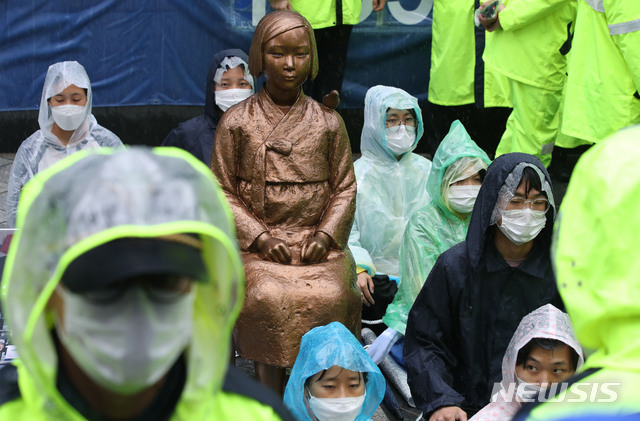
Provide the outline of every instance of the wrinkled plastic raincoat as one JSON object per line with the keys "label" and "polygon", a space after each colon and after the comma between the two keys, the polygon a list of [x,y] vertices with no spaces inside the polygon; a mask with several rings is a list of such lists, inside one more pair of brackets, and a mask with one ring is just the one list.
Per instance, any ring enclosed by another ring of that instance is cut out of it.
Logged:
{"label": "wrinkled plastic raincoat", "polygon": [[562,342],[572,348],[578,356],[578,361],[576,369],[577,374],[584,363],[582,349],[576,338],[568,315],[550,304],[546,304],[524,317],[521,321],[508,346],[502,361],[502,380],[496,394],[492,395],[492,402],[486,406],[470,420],[475,421],[497,421],[511,419],[520,408],[522,404],[516,400],[514,391],[517,383],[515,368],[519,351],[533,339],[538,338],[554,339]]}
{"label": "wrinkled plastic raincoat", "polygon": [[[89,78],[83,66],[75,61],[55,63],[49,67],[45,80],[41,98],[38,121],[40,129],[33,134],[22,143],[17,152],[11,169],[6,200],[6,208],[7,224],[11,227],[15,227],[17,208],[22,187],[37,173],[47,168],[61,159],[80,150],[101,147],[118,147],[123,145],[116,135],[98,124],[95,118],[91,113],[92,107],[92,91]],[[72,84],[86,90],[87,100],[85,107],[85,120],[75,131],[68,143],[64,145],[51,131],[54,123],[48,99],[58,94]]]}
{"label": "wrinkled plastic raincoat", "polygon": [[384,376],[368,355],[362,346],[351,332],[339,322],[333,322],[327,325],[314,328],[302,337],[300,349],[285,390],[284,403],[298,421],[312,420],[307,411],[304,396],[305,381],[310,377],[321,371],[336,365],[352,371],[367,373],[366,394],[362,409],[354,421],[365,421],[371,417],[382,400],[386,389]]}
{"label": "wrinkled plastic raincoat", "polygon": [[12,241],[2,278],[2,307],[6,312],[20,358],[16,361],[20,396],[0,406],[0,420],[80,420],[84,419],[62,396],[56,386],[58,358],[51,333],[54,317],[47,303],[67,267],[82,254],[113,240],[128,237],[150,238],[182,233],[198,234],[203,242],[203,258],[211,279],[197,285],[193,316],[193,335],[185,353],[187,368],[185,384],[171,419],[193,420],[248,419],[278,419],[272,408],[242,397],[220,391],[228,360],[231,331],[242,304],[244,277],[229,206],[209,169],[187,153],[174,148],[133,148],[129,150],[113,152],[105,149],[93,153],[81,152],[72,156],[39,175],[26,186],[18,216],[18,230]]}
{"label": "wrinkled plastic raincoat", "polygon": [[[637,168],[640,157],[640,126],[633,126],[599,142],[582,156],[575,168],[560,210],[552,252],[560,292],[572,321],[578,339],[585,348],[594,350],[586,361],[580,382],[582,394],[595,388],[597,392],[593,398],[576,400],[580,392],[575,385],[556,398],[535,408],[517,419],[548,420],[590,414],[615,415],[636,414],[640,412],[638,393],[640,386],[640,290],[638,247],[640,226],[632,221],[640,204],[640,179]],[[604,388],[604,383],[610,383],[609,392]]]}
{"label": "wrinkled plastic raincoat", "polygon": [[[416,146],[424,131],[421,111],[416,99],[401,89],[383,86],[376,86],[369,89],[365,98],[365,117],[361,140],[362,156],[354,164],[357,188],[355,220],[349,238],[349,245],[357,265],[368,270],[371,275],[377,272],[395,276],[399,275],[398,262],[400,244],[407,221],[414,212],[427,204],[430,199],[426,186],[431,164],[429,160],[411,152]],[[395,155],[386,145],[385,135],[386,112],[388,108],[413,110],[417,118],[416,138],[410,151],[406,153],[398,160]]]}
{"label": "wrinkled plastic raincoat", "polygon": [[206,164],[210,163],[212,149],[217,125],[219,121],[220,117],[217,110],[215,100],[215,84],[214,79],[217,70],[224,58],[229,57],[239,57],[248,64],[248,55],[241,50],[237,49],[230,49],[221,51],[215,55],[208,70],[205,95],[205,100],[204,113],[187,121],[183,122],[176,128],[171,131],[163,141],[162,146],[176,146],[189,152]]}
{"label": "wrinkled plastic raincoat", "polygon": [[464,220],[450,208],[448,199],[449,185],[454,182],[468,177],[487,167],[491,163],[486,153],[475,144],[460,122],[456,120],[436,151],[427,184],[427,190],[431,198],[431,202],[412,216],[407,224],[400,249],[400,274],[402,281],[392,303],[388,308],[383,320],[386,325],[403,334],[405,332],[408,313],[422,287],[438,256],[447,249],[464,240],[468,225],[469,218]]}
{"label": "wrinkled plastic raincoat", "polygon": [[564,107],[568,111],[563,114],[562,129],[563,133],[576,138],[576,144],[585,144],[596,143],[620,129],[633,124],[640,124],[640,43],[640,1],[592,0],[578,0],[578,7],[575,33],[570,57]]}
{"label": "wrinkled plastic raincoat", "polygon": [[[549,253],[555,209],[550,178],[540,160],[528,154],[512,153],[497,157],[489,167],[473,209],[465,241],[445,251],[439,256],[413,306],[408,317],[403,353],[408,375],[408,382],[417,407],[427,415],[442,406],[458,406],[471,415],[489,403],[493,385],[500,380],[502,357],[520,321],[526,314],[547,303],[564,308],[557,291]],[[496,229],[494,211],[503,205],[502,197],[511,198],[502,194],[504,186],[513,194],[519,184],[524,166],[532,166],[541,178],[543,191],[547,193],[551,206],[546,215],[546,225],[533,241],[533,248],[524,260],[516,267],[509,266],[494,244],[494,237]]]}

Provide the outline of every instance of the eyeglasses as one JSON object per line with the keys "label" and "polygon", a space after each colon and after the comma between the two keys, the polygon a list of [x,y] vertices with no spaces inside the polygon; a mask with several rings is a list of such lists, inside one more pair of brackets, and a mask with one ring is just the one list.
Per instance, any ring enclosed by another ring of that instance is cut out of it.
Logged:
{"label": "eyeglasses", "polygon": [[547,199],[543,198],[531,199],[525,199],[521,197],[514,197],[509,201],[509,205],[511,209],[523,209],[527,207],[533,210],[538,211],[542,211],[546,212],[550,207],[550,203]]}
{"label": "eyeglasses", "polygon": [[411,117],[402,120],[394,118],[387,119],[385,124],[387,128],[394,127],[403,124],[407,126],[415,127],[416,125],[416,119]]}

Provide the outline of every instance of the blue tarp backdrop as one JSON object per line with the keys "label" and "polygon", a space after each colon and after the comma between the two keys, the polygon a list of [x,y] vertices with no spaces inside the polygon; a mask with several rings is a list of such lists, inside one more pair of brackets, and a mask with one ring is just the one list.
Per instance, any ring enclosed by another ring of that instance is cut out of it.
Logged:
{"label": "blue tarp backdrop", "polygon": [[[0,111],[38,109],[46,69],[52,63],[65,60],[77,60],[86,67],[94,92],[94,106],[171,105],[203,105],[205,78],[212,55],[221,49],[237,47],[248,51],[255,26],[268,10],[268,0],[67,0],[61,1],[39,0],[3,0],[0,6]],[[363,0],[361,23],[355,27],[351,39],[347,69],[341,97],[341,107],[362,109],[364,96],[369,87],[378,84],[399,86],[422,99],[426,99],[431,33],[431,8],[433,0],[389,0],[383,12],[376,13],[371,11],[371,0]]]}

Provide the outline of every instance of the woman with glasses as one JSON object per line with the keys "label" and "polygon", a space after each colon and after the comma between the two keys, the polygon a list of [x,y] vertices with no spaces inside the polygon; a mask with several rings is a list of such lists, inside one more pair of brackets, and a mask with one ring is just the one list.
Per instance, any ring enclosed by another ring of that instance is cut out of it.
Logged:
{"label": "woman with glasses", "polygon": [[348,243],[358,267],[358,283],[367,315],[369,310],[381,313],[367,318],[378,321],[384,313],[384,308],[379,308],[383,301],[390,302],[392,294],[376,294],[373,280],[379,284],[378,292],[387,291],[389,280],[375,274],[396,277],[400,274],[398,258],[400,243],[406,223],[414,212],[427,204],[430,198],[426,188],[431,162],[425,158],[412,152],[423,135],[423,120],[417,99],[401,89],[378,85],[369,89],[365,98],[365,118],[361,138],[361,156],[354,164],[357,187],[355,218]]}
{"label": "woman with glasses", "polygon": [[417,407],[423,411],[427,420],[465,420],[488,403],[494,386],[501,379],[501,358],[522,317],[541,306],[550,303],[559,308],[564,308],[556,287],[550,260],[550,241],[556,210],[550,178],[544,166],[537,157],[520,152],[499,156],[489,167],[473,208],[465,241],[442,253],[433,267],[408,316],[404,346],[404,358],[407,368],[409,385]]}

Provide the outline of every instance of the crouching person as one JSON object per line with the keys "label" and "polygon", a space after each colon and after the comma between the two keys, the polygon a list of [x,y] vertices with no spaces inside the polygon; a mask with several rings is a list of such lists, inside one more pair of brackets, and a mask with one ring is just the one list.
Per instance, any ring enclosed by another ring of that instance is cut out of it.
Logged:
{"label": "crouching person", "polygon": [[[25,188],[18,213],[18,234],[14,237],[2,280],[2,300],[20,357],[17,362],[0,370],[0,420],[157,420],[286,419],[286,409],[280,414],[269,405],[237,391],[261,388],[256,382],[242,386],[245,380],[230,372],[223,384],[227,367],[231,330],[242,304],[244,279],[230,210],[209,169],[185,152],[170,148],[134,148],[120,152],[77,153],[35,177]],[[268,391],[260,389],[257,395],[268,396]]]}
{"label": "crouching person", "polygon": [[491,397],[491,402],[470,419],[473,421],[497,421],[511,419],[525,402],[531,402],[552,397],[562,388],[561,384],[571,377],[584,364],[583,351],[576,338],[568,315],[549,303],[530,313],[522,319],[508,346],[502,361],[502,380],[496,393]]}

